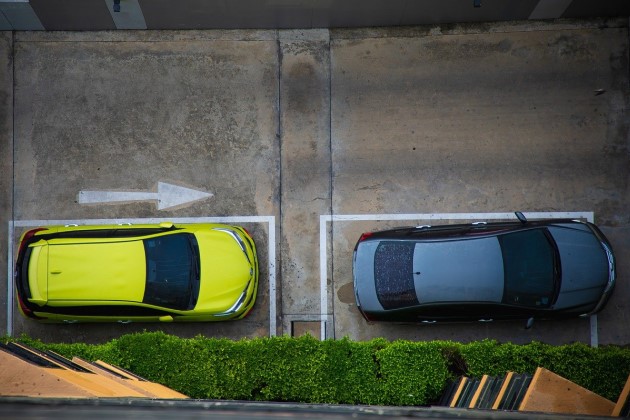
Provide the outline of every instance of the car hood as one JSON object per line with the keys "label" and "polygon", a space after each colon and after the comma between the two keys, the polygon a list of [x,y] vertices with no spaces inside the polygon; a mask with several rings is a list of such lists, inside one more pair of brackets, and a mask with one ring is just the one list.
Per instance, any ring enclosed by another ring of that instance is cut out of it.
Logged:
{"label": "car hood", "polygon": [[589,230],[580,230],[563,227],[550,227],[549,229],[558,247],[561,263],[561,284],[558,298],[555,305],[557,309],[596,303],[600,298],[603,290],[608,282],[609,273],[608,268],[608,262],[605,252],[600,243]]}
{"label": "car hood", "polygon": [[195,310],[214,313],[225,311],[233,306],[254,276],[254,269],[236,240],[229,233],[219,230],[210,230],[195,233],[198,243],[201,262],[200,285],[199,296]]}

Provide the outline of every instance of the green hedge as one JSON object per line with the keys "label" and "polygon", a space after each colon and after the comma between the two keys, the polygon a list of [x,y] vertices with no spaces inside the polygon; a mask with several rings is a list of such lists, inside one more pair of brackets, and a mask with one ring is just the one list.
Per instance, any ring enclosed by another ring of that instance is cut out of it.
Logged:
{"label": "green hedge", "polygon": [[428,405],[438,400],[449,380],[461,374],[478,377],[484,374],[503,375],[507,371],[532,374],[537,366],[542,366],[611,400],[616,400],[630,372],[630,349],[611,346],[594,348],[579,343],[561,346],[553,346],[535,342],[527,345],[503,344],[491,340],[462,344],[448,341],[414,342],[400,340],[392,342],[382,339],[356,343],[348,339],[320,341],[309,336],[297,338],[283,337],[245,339],[238,341],[202,337],[184,339],[158,332],[146,332],[123,336],[104,344],[48,344],[23,336],[17,340],[37,348],[52,350],[68,357],[77,356],[90,360],[100,359],[125,368],[152,381],[158,382],[195,398],[354,404],[405,405]]}

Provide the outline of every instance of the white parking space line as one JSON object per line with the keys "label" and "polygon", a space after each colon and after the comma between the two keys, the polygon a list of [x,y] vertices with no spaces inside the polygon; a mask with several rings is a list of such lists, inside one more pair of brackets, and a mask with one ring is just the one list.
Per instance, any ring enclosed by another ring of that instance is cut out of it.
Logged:
{"label": "white parking space line", "polygon": [[[511,212],[497,213],[439,213],[417,214],[365,214],[343,215],[320,215],[320,305],[321,339],[334,338],[334,325],[330,326],[330,337],[326,336],[327,332],[326,325],[330,322],[334,322],[333,314],[329,314],[328,307],[327,257],[328,251],[328,244],[327,223],[332,222],[375,221],[416,221],[449,220],[469,220],[473,221],[506,220],[516,219],[515,213]],[[584,219],[594,224],[594,212],[584,212],[522,212],[529,219]],[[590,319],[590,334],[591,346],[598,347],[597,315],[592,315]]]}
{"label": "white parking space line", "polygon": [[13,259],[14,237],[14,222],[9,220],[8,225],[7,259],[8,272],[7,275],[7,322],[6,333],[8,336],[12,336],[14,296],[14,278],[15,262]]}
{"label": "white parking space line", "polygon": [[590,316],[590,327],[591,343],[591,347],[598,347],[599,342],[598,339],[598,321],[596,313],[595,315]]}
{"label": "white parking space line", "polygon": [[225,217],[202,217],[170,218],[166,217],[158,218],[92,219],[70,220],[41,220],[9,221],[8,226],[8,244],[7,248],[8,258],[7,295],[7,335],[11,336],[13,332],[13,316],[14,288],[13,283],[14,263],[14,251],[15,228],[57,225],[95,225],[118,224],[156,224],[166,221],[176,224],[197,223],[267,223],[268,237],[268,262],[269,284],[269,336],[276,336],[276,291],[276,241],[275,216],[227,216]]}

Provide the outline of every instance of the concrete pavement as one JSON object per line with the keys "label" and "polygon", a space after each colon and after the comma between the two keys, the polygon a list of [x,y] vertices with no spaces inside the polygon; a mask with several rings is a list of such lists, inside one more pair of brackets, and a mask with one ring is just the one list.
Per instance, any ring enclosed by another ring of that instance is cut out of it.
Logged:
{"label": "concrete pavement", "polygon": [[[624,322],[608,319],[628,316],[628,307],[623,298],[629,291],[623,276],[627,262],[628,188],[629,171],[627,33],[625,28],[568,27],[558,30],[551,26],[544,28],[503,28],[475,33],[432,33],[419,37],[411,30],[368,38],[335,38],[332,76],[334,205],[334,214],[377,213],[435,213],[483,211],[595,211],[595,221],[603,227],[618,254],[620,279],[610,309],[600,316],[600,342],[626,342]],[[590,333],[588,320],[536,324],[535,329],[524,331],[522,323],[472,324],[463,328],[367,325],[358,316],[351,291],[351,257],[348,252],[363,230],[384,228],[384,223],[339,223],[334,227],[334,306],[336,333],[364,339],[374,336],[419,340],[435,338],[465,340],[486,337],[522,342],[534,339],[558,343],[576,340],[588,342]],[[407,225],[424,224],[420,221],[407,221]],[[605,89],[606,93],[597,95],[596,89]]]}
{"label": "concrete pavement", "polygon": [[[258,306],[244,322],[205,325],[38,325],[16,315],[13,330],[48,340],[102,341],[127,332],[158,328],[186,336],[201,334],[239,338],[308,330],[327,337],[473,340],[487,337],[518,342],[536,340],[553,343],[591,340],[589,320],[538,324],[526,332],[520,323],[428,327],[367,325],[357,312],[352,292],[351,259],[353,246],[362,231],[418,222],[326,222],[320,235],[320,215],[532,211],[591,211],[615,248],[619,263],[619,285],[608,307],[599,317],[599,343],[630,343],[627,275],[630,252],[630,218],[627,213],[630,158],[628,151],[628,24],[622,19],[343,30],[233,31],[3,32],[0,37],[2,53],[0,133],[2,158],[0,234],[6,239],[8,221],[42,219],[172,218],[218,216],[274,216],[277,260],[268,266],[269,233],[263,225],[249,224],[258,245],[262,266],[276,270],[277,330],[270,331],[268,268],[262,268]],[[75,202],[79,190],[151,190],[161,180],[213,192],[212,198],[162,212],[149,202],[86,206]],[[321,297],[320,265],[326,264],[325,297]],[[6,305],[7,284],[0,281],[0,305]],[[0,254],[0,269],[7,274],[7,252]],[[6,309],[0,313],[0,333],[6,324]],[[322,235],[327,245],[325,255],[319,254]],[[321,318],[328,320],[324,329],[317,328]]]}

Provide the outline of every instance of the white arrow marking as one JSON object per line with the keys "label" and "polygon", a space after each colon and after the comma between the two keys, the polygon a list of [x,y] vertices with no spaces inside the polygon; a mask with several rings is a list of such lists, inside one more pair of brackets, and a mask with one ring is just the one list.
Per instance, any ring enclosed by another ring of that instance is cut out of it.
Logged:
{"label": "white arrow marking", "polygon": [[162,210],[211,197],[214,194],[170,184],[163,182],[158,182],[158,192],[149,192],[141,191],[137,192],[131,191],[80,191],[78,197],[79,204],[97,204],[102,203],[109,204],[127,202],[157,200],[157,206],[158,210]]}

